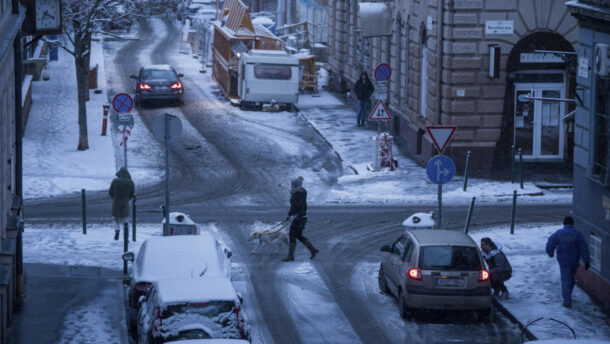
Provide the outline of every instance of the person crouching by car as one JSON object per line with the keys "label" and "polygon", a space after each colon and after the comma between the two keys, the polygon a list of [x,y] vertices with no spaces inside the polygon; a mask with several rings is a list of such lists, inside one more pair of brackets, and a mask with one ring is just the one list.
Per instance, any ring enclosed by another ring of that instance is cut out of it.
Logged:
{"label": "person crouching by car", "polygon": [[482,254],[487,263],[490,270],[490,282],[491,286],[494,290],[494,296],[499,298],[506,299],[509,297],[509,293],[504,283],[506,281],[512,276],[512,268],[508,260],[502,250],[502,245],[494,243],[490,238],[486,237],[481,239],[481,246]]}

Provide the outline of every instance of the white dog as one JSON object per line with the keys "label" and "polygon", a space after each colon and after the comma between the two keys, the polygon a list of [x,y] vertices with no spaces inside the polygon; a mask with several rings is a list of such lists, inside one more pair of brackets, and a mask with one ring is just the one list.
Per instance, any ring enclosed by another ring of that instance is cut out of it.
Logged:
{"label": "white dog", "polygon": [[258,239],[258,246],[254,248],[250,253],[253,254],[264,244],[275,242],[279,242],[278,251],[282,248],[282,244],[288,245],[289,241],[289,237],[287,232],[281,229],[277,229],[273,230],[268,228],[267,230],[257,231],[254,232],[249,236],[248,241]]}

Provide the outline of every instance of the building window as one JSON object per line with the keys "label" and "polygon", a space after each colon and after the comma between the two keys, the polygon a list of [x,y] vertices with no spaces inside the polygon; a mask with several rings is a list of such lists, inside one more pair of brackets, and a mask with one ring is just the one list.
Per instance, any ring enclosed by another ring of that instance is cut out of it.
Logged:
{"label": "building window", "polygon": [[598,236],[591,232],[589,242],[591,263],[590,264],[592,268],[598,271],[601,271],[602,244],[602,239]]}
{"label": "building window", "polygon": [[609,98],[610,90],[610,79],[604,79],[597,77],[595,91],[596,96],[594,116],[594,124],[593,159],[592,174],[603,181],[607,180],[608,167],[609,141],[608,135],[610,118],[610,102]]}
{"label": "building window", "polygon": [[427,103],[426,105],[427,91],[427,82],[428,78],[427,73],[428,59],[427,61],[428,49],[424,44],[422,45],[421,60],[421,72],[420,70],[421,77],[421,81],[420,85],[421,87],[420,93],[421,91],[420,100],[420,113],[422,117],[426,117],[426,111]]}

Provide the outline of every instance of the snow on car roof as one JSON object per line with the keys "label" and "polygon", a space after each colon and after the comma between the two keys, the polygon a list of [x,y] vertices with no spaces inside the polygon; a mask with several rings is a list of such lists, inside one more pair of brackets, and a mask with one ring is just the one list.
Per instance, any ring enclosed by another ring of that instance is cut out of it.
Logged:
{"label": "snow on car roof", "polygon": [[152,237],[146,240],[145,252],[141,268],[135,271],[137,281],[153,281],[164,278],[185,277],[198,277],[205,271],[204,276],[225,276],[218,257],[217,244],[213,237],[208,233],[203,233],[200,235],[191,235],[156,237]]}
{"label": "snow on car roof", "polygon": [[414,213],[401,224],[405,227],[416,228],[432,228],[435,226],[435,222],[433,218],[431,213]]}
{"label": "snow on car roof", "polygon": [[434,245],[453,245],[477,247],[471,238],[463,232],[458,230],[422,229],[408,230],[408,232],[413,234],[421,246]]}
{"label": "snow on car roof", "polygon": [[161,70],[171,70],[172,68],[170,65],[166,64],[158,64],[154,65],[149,65],[141,67],[144,69]]}
{"label": "snow on car roof", "polygon": [[160,303],[165,304],[173,304],[185,302],[203,302],[225,300],[238,300],[237,294],[230,280],[225,277],[207,277],[205,278],[177,278],[160,280],[154,283],[157,291]]}

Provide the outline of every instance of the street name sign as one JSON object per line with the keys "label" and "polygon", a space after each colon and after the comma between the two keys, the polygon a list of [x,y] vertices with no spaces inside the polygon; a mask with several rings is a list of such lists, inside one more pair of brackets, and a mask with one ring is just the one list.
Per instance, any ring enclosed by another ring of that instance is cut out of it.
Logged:
{"label": "street name sign", "polygon": [[426,126],[426,130],[427,130],[435,146],[440,154],[443,152],[456,130],[457,126]]}
{"label": "street name sign", "polygon": [[430,159],[427,165],[426,172],[429,179],[433,182],[440,185],[445,184],[452,180],[456,172],[456,168],[454,163],[451,158],[444,155],[437,155]]}
{"label": "street name sign", "polygon": [[132,97],[125,93],[120,93],[114,96],[112,103],[113,109],[118,113],[130,112],[133,107],[134,103]]}
{"label": "street name sign", "polygon": [[392,119],[390,114],[387,108],[383,102],[382,100],[379,100],[372,112],[370,114],[368,120],[371,121],[388,121]]}

